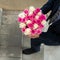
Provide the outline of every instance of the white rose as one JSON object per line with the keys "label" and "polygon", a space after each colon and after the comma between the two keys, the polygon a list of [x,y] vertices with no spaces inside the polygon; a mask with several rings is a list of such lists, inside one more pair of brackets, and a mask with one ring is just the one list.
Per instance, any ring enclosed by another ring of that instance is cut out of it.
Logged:
{"label": "white rose", "polygon": [[39,11],[37,15],[39,16],[43,13],[40,12]]}
{"label": "white rose", "polygon": [[30,16],[34,13],[30,11],[29,13],[29,17]]}
{"label": "white rose", "polygon": [[18,16],[22,18],[23,18],[27,15],[23,12],[18,15]]}
{"label": "white rose", "polygon": [[43,25],[47,24],[46,23],[46,21],[44,20],[40,23]]}
{"label": "white rose", "polygon": [[25,23],[20,23],[19,26],[19,28],[23,28],[27,26],[26,25]]}
{"label": "white rose", "polygon": [[33,21],[27,20],[26,23],[27,24],[31,23]]}
{"label": "white rose", "polygon": [[24,34],[27,35],[31,34],[31,30],[32,29],[29,28],[25,29],[25,30]]}
{"label": "white rose", "polygon": [[38,19],[40,17],[37,15],[36,14],[35,19]]}
{"label": "white rose", "polygon": [[38,27],[38,23],[37,25],[35,22],[34,27],[33,29],[37,29]]}
{"label": "white rose", "polygon": [[30,6],[29,9],[29,11],[33,12],[35,9],[33,6]]}

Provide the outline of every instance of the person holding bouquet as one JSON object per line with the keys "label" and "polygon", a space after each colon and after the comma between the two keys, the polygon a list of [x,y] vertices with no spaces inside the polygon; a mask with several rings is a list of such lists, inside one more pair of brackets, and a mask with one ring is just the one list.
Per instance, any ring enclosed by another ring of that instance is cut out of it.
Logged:
{"label": "person holding bouquet", "polygon": [[39,51],[40,51],[41,42],[42,43],[43,43],[47,45],[54,46],[58,45],[56,46],[60,45],[60,0],[48,0],[48,2],[46,4],[45,3],[41,9],[43,14],[47,14],[50,10],[51,12],[51,13],[49,17],[48,16],[47,20],[50,20],[51,24],[52,23],[48,29],[48,31],[46,32],[42,32],[42,34],[29,35],[27,36],[31,38],[31,48],[25,49],[21,52],[23,52],[23,54],[27,54],[27,55],[35,53]]}

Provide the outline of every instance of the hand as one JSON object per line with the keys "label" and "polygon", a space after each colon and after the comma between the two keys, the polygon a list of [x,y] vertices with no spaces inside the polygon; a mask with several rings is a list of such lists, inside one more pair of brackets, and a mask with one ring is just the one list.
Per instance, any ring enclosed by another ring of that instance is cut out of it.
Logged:
{"label": "hand", "polygon": [[38,38],[39,36],[39,34],[36,34],[32,35],[28,35],[29,38]]}

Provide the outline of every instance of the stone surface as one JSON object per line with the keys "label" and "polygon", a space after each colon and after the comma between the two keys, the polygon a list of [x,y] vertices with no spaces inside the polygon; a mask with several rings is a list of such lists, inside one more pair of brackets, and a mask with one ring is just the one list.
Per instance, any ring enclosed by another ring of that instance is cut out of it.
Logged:
{"label": "stone surface", "polygon": [[4,46],[18,46],[16,47],[21,46],[21,36],[15,35],[11,35],[3,34],[5,35],[0,35],[0,44]]}
{"label": "stone surface", "polygon": [[[3,11],[2,13],[4,13],[0,15],[0,27],[1,25],[0,29],[1,27],[0,32],[0,60],[22,60],[22,50],[21,45],[22,47],[21,42],[22,38],[22,34],[18,26],[17,17],[18,17],[18,13],[15,13],[20,11],[13,11],[9,10],[11,11],[6,10],[8,11],[4,10]],[[2,15],[2,16],[1,17],[1,15]]]}
{"label": "stone surface", "polygon": [[14,57],[17,58],[21,57],[21,50],[20,52],[21,48],[22,47],[7,47],[1,46],[0,49],[0,57],[12,57],[10,58]]}
{"label": "stone surface", "polygon": [[[41,51],[34,54],[30,55],[23,55],[23,56],[22,60],[44,60],[44,53],[45,52]],[[43,50],[43,49],[42,48],[42,50]]]}
{"label": "stone surface", "polygon": [[60,60],[60,46],[44,46],[44,60]]}
{"label": "stone surface", "polygon": [[0,29],[1,31],[1,26],[2,14],[3,11],[1,7],[0,10]]}
{"label": "stone surface", "polygon": [[12,58],[4,57],[0,57],[0,60],[23,60],[20,58]]}
{"label": "stone surface", "polygon": [[[0,36],[0,41],[2,45],[13,46],[20,46],[21,44],[22,34],[20,29],[19,28],[17,20],[18,14],[19,11],[15,11],[9,10],[11,11],[6,10],[8,11],[4,10],[3,11],[3,16],[1,22]],[[10,14],[10,12],[11,12],[11,13]]]}

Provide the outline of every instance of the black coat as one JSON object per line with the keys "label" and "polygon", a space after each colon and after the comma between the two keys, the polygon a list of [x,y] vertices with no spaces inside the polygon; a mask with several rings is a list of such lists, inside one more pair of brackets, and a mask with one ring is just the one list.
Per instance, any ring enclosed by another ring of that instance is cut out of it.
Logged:
{"label": "black coat", "polygon": [[51,11],[51,13],[47,20],[53,16],[56,12],[60,4],[60,0],[47,0],[49,1],[45,4],[43,4],[45,5],[41,8],[43,13],[46,14],[50,11]]}
{"label": "black coat", "polygon": [[[50,40],[54,41],[58,41],[60,44],[60,18],[59,20],[52,24],[49,28],[47,32],[46,33],[48,34],[45,34],[45,37],[48,38],[47,40],[49,40],[50,38]],[[47,20],[50,19],[51,21],[50,17],[51,19],[56,12],[60,5],[60,0],[50,0],[41,8],[43,13],[45,14],[49,12],[51,9],[51,13]],[[48,37],[46,37],[46,36],[47,36]]]}

